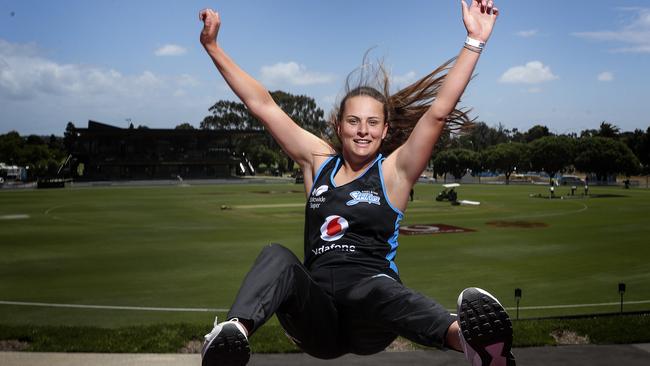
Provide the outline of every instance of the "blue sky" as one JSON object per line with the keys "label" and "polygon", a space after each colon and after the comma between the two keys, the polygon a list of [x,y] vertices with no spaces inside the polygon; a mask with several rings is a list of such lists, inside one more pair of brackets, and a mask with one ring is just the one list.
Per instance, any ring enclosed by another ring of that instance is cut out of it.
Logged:
{"label": "blue sky", "polygon": [[[15,130],[22,134],[62,134],[68,121],[85,128],[89,118],[126,128],[127,120],[154,128],[171,128],[185,121],[197,127],[215,101],[234,98],[199,44],[199,10],[210,5],[223,16],[219,42],[242,67],[270,89],[312,96],[326,112],[330,110],[342,89],[346,75],[360,65],[364,52],[374,46],[372,56],[384,59],[398,85],[417,79],[460,51],[465,37],[458,0],[404,1],[358,0],[194,1],[61,0],[57,1],[3,0],[0,4],[0,134]],[[650,127],[646,98],[650,97],[650,0],[598,0],[589,2],[497,0],[502,15],[477,68],[477,75],[467,90],[460,105],[472,107],[474,116],[492,126],[499,124],[524,131],[539,123],[559,134],[597,128],[605,120],[627,131]]]}

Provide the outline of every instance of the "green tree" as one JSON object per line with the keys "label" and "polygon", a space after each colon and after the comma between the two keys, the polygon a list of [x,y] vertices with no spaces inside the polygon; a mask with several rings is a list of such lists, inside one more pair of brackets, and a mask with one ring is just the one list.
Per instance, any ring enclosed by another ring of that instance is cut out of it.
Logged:
{"label": "green tree", "polygon": [[57,150],[65,152],[65,147],[63,143],[63,138],[53,134],[49,136],[48,143],[48,148],[49,148],[53,150]]}
{"label": "green tree", "polygon": [[574,164],[576,168],[582,171],[595,174],[599,181],[605,181],[609,175],[622,174],[629,176],[638,173],[640,169],[640,162],[628,146],[618,140],[595,136],[597,137],[587,137],[581,138],[578,142],[577,152]]}
{"label": "green tree", "polygon": [[282,167],[286,166],[286,157],[275,150],[263,144],[256,144],[249,147],[247,156],[257,171],[261,171],[261,167],[264,166],[267,173],[273,173],[276,169],[281,172]]}
{"label": "green tree", "polygon": [[176,130],[193,130],[195,129],[194,126],[187,122],[185,122],[180,124],[175,127]]}
{"label": "green tree", "polygon": [[488,167],[487,160],[488,156],[488,152],[489,151],[485,150],[483,151],[477,152],[477,165],[472,168],[472,174],[479,177],[479,184],[481,177],[481,173],[483,173],[490,170]]}
{"label": "green tree", "polygon": [[546,126],[540,125],[536,125],[532,127],[525,133],[525,141],[527,142],[531,142],[544,137],[551,136],[551,134],[549,130]]}
{"label": "green tree", "polygon": [[518,142],[523,143],[527,142],[526,139],[526,133],[521,133],[517,128],[513,128],[510,135],[510,141],[513,142]]}
{"label": "green tree", "polygon": [[533,170],[546,172],[551,178],[558,172],[562,171],[573,162],[575,149],[573,140],[565,136],[546,136],[535,140],[529,144],[529,154],[531,166]]}
{"label": "green tree", "polygon": [[620,129],[616,126],[607,122],[603,121],[600,125],[597,135],[598,136],[606,138],[610,138],[617,139],[620,132]]}
{"label": "green tree", "polygon": [[504,173],[506,180],[506,184],[509,184],[511,174],[518,169],[523,170],[527,170],[529,166],[528,151],[527,146],[521,143],[501,143],[487,149],[485,153],[485,164],[487,169],[497,172]]}
{"label": "green tree", "polygon": [[211,115],[205,117],[200,125],[200,129],[223,130],[249,130],[247,129],[259,130],[264,127],[249,113],[247,108],[243,103],[234,101],[220,100],[208,109],[211,113]]}
{"label": "green tree", "polygon": [[23,148],[25,144],[24,141],[17,132],[13,131],[8,133],[0,136],[0,161],[9,165],[15,165],[19,164],[22,160],[21,153]]}
{"label": "green tree", "polygon": [[36,135],[30,135],[25,138],[25,143],[28,145],[41,145],[45,144],[45,142],[40,136]]}
{"label": "green tree", "polygon": [[451,172],[454,166],[457,165],[457,157],[448,150],[444,150],[437,153],[433,159],[434,176],[443,176],[446,181],[446,175]]}
{"label": "green tree", "polygon": [[324,111],[317,106],[313,98],[303,95],[295,95],[278,90],[278,91],[271,92],[271,96],[284,112],[288,114],[290,118],[303,128],[315,135],[321,137],[327,132],[328,124],[324,118]]}
{"label": "green tree", "polygon": [[[316,104],[313,98],[303,95],[295,95],[278,90],[270,93],[271,95],[280,108],[294,121],[304,129],[319,137],[325,136],[328,125],[324,118],[324,112]],[[280,172],[288,171],[292,171],[294,163],[275,142],[273,139],[268,143],[271,147],[284,157],[285,165],[280,167]]]}
{"label": "green tree", "polygon": [[[270,93],[273,99],[284,112],[301,127],[320,137],[327,131],[328,125],[324,119],[324,113],[322,109],[318,108],[313,98],[303,95],[295,95],[281,91],[275,91]],[[219,100],[208,110],[212,113],[202,121],[200,127],[204,129],[247,130],[264,130],[263,125],[249,113],[245,105],[239,102]],[[276,162],[269,165],[277,166],[280,172],[290,170],[294,164],[275,142],[269,134],[262,140],[248,138],[241,141],[234,141],[235,150],[237,154],[246,153],[247,155],[270,156],[265,150],[260,149],[254,150],[257,146],[262,145],[275,152]],[[255,158],[250,162],[256,161],[261,163],[261,159]]]}
{"label": "green tree", "polygon": [[445,175],[450,172],[457,181],[464,176],[468,170],[474,169],[475,167],[479,165],[479,156],[476,152],[466,149],[458,148],[460,149],[453,149],[441,151],[434,159],[434,165],[436,174]]}
{"label": "green tree", "polygon": [[63,161],[65,154],[62,150],[50,147],[43,138],[36,135],[31,135],[27,137],[21,137],[17,132],[13,131],[4,135],[0,135],[0,161],[9,165],[13,165],[29,167],[31,176],[37,178],[55,176],[60,165]]}
{"label": "green tree", "polygon": [[77,139],[77,133],[76,128],[73,122],[68,122],[65,130],[63,139],[63,143],[65,150],[68,154],[72,154],[75,148],[76,143]]}
{"label": "green tree", "polygon": [[639,159],[642,166],[642,174],[650,174],[650,126],[645,132],[637,128],[634,132],[626,132],[620,135],[621,140],[630,148],[638,159]]}
{"label": "green tree", "polygon": [[644,174],[650,174],[650,127],[648,127],[643,138],[639,148],[636,153],[644,168]]}
{"label": "green tree", "polygon": [[[509,132],[503,125],[499,124],[497,128],[489,127],[485,122],[477,122],[466,134],[468,140],[471,141],[470,145],[472,150],[477,151],[481,151],[491,146],[510,141]],[[463,146],[467,148],[468,147],[465,143]]]}

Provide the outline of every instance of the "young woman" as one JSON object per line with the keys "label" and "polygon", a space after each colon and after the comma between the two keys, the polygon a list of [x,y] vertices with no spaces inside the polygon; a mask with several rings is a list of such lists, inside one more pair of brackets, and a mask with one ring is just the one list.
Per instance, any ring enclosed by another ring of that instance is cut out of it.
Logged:
{"label": "young woman", "polygon": [[306,206],[304,263],[282,245],[272,244],[263,249],[243,283],[225,322],[217,324],[206,337],[202,353],[203,365],[246,365],[250,356],[248,338],[275,313],[288,336],[305,352],[321,359],[335,358],[347,353],[366,355],[382,351],[399,335],[423,345],[449,348],[464,352],[471,365],[516,365],[511,353],[512,331],[510,320],[500,303],[487,292],[474,288],[465,289],[458,298],[458,315],[452,315],[435,301],[404,286],[401,282],[395,262],[399,224],[409,200],[409,193],[429,160],[433,147],[447,123],[468,121],[466,116],[455,107],[469,81],[484,45],[490,35],[499,12],[491,0],[461,2],[463,19],[468,37],[453,66],[443,78],[436,75],[440,69],[393,95],[389,95],[386,82],[382,91],[360,84],[348,92],[334,115],[334,130],[339,143],[337,147],[302,129],[281,110],[264,87],[238,67],[217,43],[217,35],[221,23],[219,14],[208,8],[199,14],[204,26],[199,39],[226,82],[290,157],[300,165],[308,198]]}

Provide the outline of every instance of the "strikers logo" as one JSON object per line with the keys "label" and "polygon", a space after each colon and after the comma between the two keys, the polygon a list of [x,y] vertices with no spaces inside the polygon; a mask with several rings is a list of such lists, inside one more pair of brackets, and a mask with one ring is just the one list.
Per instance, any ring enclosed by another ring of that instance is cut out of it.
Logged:
{"label": "strikers logo", "polygon": [[349,227],[348,221],[344,218],[336,215],[331,215],[326,218],[324,224],[320,227],[321,235],[321,239],[328,241],[334,241],[340,239],[345,233]]}

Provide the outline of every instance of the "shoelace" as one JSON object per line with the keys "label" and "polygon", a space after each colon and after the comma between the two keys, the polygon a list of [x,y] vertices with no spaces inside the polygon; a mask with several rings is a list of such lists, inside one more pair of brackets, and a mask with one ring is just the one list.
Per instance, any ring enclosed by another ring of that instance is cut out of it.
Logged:
{"label": "shoelace", "polygon": [[[215,319],[212,331],[204,336],[204,339],[208,340],[210,338],[214,335],[218,333],[221,329],[222,328],[217,329],[218,325],[219,325],[218,321],[218,317],[215,317]],[[239,322],[238,318],[233,318],[229,320],[232,322]]]}
{"label": "shoelace", "polygon": [[215,317],[213,328],[209,333],[204,336],[204,339],[207,340],[214,334],[218,332],[217,330],[218,322],[218,317]]}

